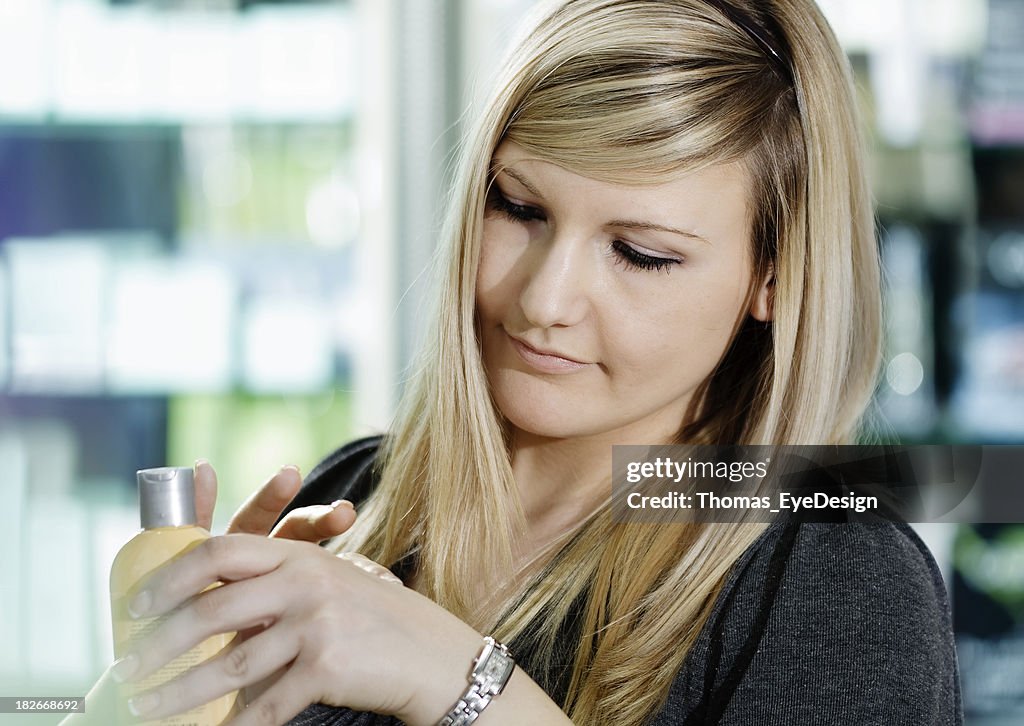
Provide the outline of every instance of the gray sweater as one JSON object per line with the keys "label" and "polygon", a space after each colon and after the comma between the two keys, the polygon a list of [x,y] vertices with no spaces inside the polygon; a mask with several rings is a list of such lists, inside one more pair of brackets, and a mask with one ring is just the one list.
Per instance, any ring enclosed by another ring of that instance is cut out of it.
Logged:
{"label": "gray sweater", "polygon": [[[953,726],[963,723],[958,671],[946,591],[932,556],[913,530],[904,524],[776,524],[770,526],[736,563],[697,642],[688,655],[652,725],[794,726],[803,725]],[[375,485],[371,466],[380,438],[359,440],[335,452],[311,473],[293,507],[345,498],[359,503]],[[563,703],[572,651],[578,636],[572,615],[563,628],[553,670],[543,672],[533,666],[528,635],[508,645],[520,664],[558,703]],[[395,718],[313,704],[290,722],[290,726],[398,726]]]}

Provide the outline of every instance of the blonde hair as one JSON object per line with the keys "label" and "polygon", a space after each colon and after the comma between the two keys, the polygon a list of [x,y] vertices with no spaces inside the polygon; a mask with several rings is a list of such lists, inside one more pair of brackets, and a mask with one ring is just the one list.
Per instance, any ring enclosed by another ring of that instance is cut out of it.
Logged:
{"label": "blonde hair", "polygon": [[[774,320],[767,325],[748,318],[737,322],[735,338],[680,425],[680,443],[849,443],[875,386],[881,338],[879,268],[851,77],[847,62],[824,18],[811,0],[730,1],[759,22],[770,13],[791,51],[792,81],[777,72],[752,37],[712,3],[695,0],[565,0],[548,4],[510,57],[498,85],[461,155],[441,250],[443,268],[436,314],[381,456],[380,486],[364,505],[355,528],[332,544],[338,549],[356,549],[387,566],[414,555],[421,589],[432,599],[483,632],[527,644],[541,673],[572,602],[582,597],[582,618],[564,710],[579,724],[644,724],[662,703],[734,563],[764,529],[764,524],[654,525],[612,523],[606,503],[550,548],[538,569],[503,580],[514,568],[512,542],[525,531],[502,418],[490,395],[475,331],[474,286],[492,152],[506,139],[574,172],[609,181],[655,183],[675,173],[729,160],[743,160],[753,179],[752,255],[755,272],[774,271]],[[487,608],[478,607],[480,588],[504,594]]]}

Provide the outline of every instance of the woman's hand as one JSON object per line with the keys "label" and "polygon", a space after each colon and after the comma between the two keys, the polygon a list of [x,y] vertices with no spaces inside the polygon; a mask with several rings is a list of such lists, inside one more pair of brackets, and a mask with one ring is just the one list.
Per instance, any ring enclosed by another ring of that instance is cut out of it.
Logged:
{"label": "woman's hand", "polygon": [[[355,521],[356,515],[351,502],[343,500],[330,505],[309,506],[292,510],[277,526],[273,525],[301,488],[301,475],[295,466],[285,466],[268,480],[242,504],[232,517],[227,528],[226,533],[247,533],[317,543],[347,531]],[[93,686],[86,698],[86,713],[72,715],[61,722],[61,726],[105,726],[125,722],[125,705],[117,702],[117,685],[109,667]],[[217,477],[213,468],[203,459],[196,463],[194,471],[198,525],[210,530],[217,492]]]}
{"label": "woman's hand", "polygon": [[[260,632],[172,680],[132,699],[133,710],[144,719],[160,718],[188,710],[231,691],[271,679],[269,686],[230,725],[239,726],[283,724],[308,705],[315,702],[395,715],[410,724],[436,723],[466,687],[466,674],[482,642],[481,634],[433,602],[404,586],[382,567],[357,556],[337,556],[310,543],[233,533],[209,539],[151,575],[129,606],[139,617],[167,616],[159,627],[136,645],[130,682],[143,678],[214,634],[260,628]],[[203,591],[216,581],[228,584]]]}
{"label": "woman's hand", "polygon": [[[315,505],[292,510],[275,528],[274,523],[301,488],[302,481],[298,468],[289,465],[284,467],[267,481],[242,504],[229,521],[226,533],[248,533],[317,543],[347,531],[355,521],[355,512],[350,501],[342,500],[331,505]],[[210,531],[217,494],[217,477],[213,468],[204,459],[196,462],[194,475],[196,494],[195,498],[198,524]]]}

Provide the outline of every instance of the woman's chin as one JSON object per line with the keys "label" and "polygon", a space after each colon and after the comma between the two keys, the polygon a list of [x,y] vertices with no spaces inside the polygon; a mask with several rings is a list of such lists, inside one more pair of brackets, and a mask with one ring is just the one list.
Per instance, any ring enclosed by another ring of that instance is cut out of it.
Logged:
{"label": "woman's chin", "polygon": [[558,439],[578,438],[602,433],[605,428],[588,415],[581,405],[561,404],[551,400],[539,405],[529,400],[522,398],[504,401],[497,397],[498,406],[504,417],[515,429],[536,437]]}

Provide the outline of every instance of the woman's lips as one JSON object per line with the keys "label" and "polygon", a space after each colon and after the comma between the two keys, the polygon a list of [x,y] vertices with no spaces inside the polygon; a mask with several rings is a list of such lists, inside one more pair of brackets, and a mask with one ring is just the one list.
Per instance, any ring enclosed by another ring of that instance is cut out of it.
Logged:
{"label": "woman's lips", "polygon": [[533,368],[546,373],[569,373],[585,368],[587,364],[553,354],[539,351],[513,336],[508,335],[510,342],[523,361]]}

